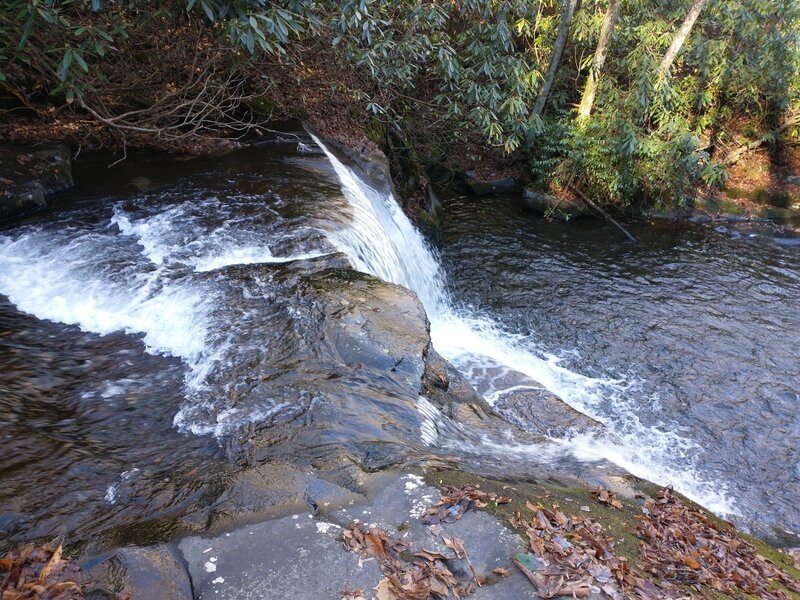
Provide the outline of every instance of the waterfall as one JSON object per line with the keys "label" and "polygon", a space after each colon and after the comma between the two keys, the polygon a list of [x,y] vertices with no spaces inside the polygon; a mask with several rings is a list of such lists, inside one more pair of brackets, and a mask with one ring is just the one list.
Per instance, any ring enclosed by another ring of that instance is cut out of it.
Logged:
{"label": "waterfall", "polygon": [[[391,193],[375,189],[354,169],[347,166],[320,140],[311,135],[329,159],[339,180],[343,194],[353,209],[349,226],[326,234],[337,249],[346,254],[355,268],[414,291],[426,309],[431,325],[431,339],[437,351],[454,364],[491,403],[508,390],[500,383],[508,372],[521,373],[546,387],[574,408],[604,423],[611,435],[599,437],[590,434],[576,435],[562,445],[563,451],[587,461],[608,460],[636,475],[661,484],[672,484],[681,492],[719,514],[736,513],[723,485],[702,480],[694,466],[693,457],[699,449],[695,443],[666,427],[645,426],[638,419],[628,389],[633,385],[627,381],[586,377],[560,366],[559,359],[526,337],[508,332],[491,316],[455,306],[447,291],[445,275],[435,252],[403,212]],[[508,446],[499,441],[487,445],[487,449],[517,455],[540,454],[539,449]]]}

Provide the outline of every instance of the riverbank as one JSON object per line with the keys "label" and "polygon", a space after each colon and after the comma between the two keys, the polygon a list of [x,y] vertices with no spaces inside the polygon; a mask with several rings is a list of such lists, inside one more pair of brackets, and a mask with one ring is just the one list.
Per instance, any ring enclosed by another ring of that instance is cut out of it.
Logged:
{"label": "riverbank", "polygon": [[[577,411],[592,381],[546,365],[539,353],[513,346],[519,338],[457,311],[436,258],[396,207],[386,178],[374,180],[375,168],[360,170],[339,153],[308,152],[313,140],[298,131],[248,151],[207,161],[170,161],[143,154],[140,163],[122,163],[102,182],[95,163],[76,175],[77,187],[42,212],[27,216],[23,227],[6,226],[2,236],[0,290],[10,300],[1,307],[10,357],[25,348],[26,368],[11,360],[3,414],[13,414],[14,463],[4,479],[9,491],[5,541],[13,546],[63,533],[69,555],[78,557],[97,580],[117,577],[124,564],[156,582],[178,581],[216,592],[223,583],[286,590],[275,583],[305,576],[329,592],[332,574],[314,564],[302,572],[288,570],[306,564],[300,551],[314,549],[321,516],[354,505],[367,512],[386,508],[381,526],[394,537],[410,511],[380,498],[404,498],[409,474],[427,479],[437,490],[423,489],[434,505],[440,486],[476,483],[506,497],[505,485],[525,488],[524,500],[540,501],[542,484],[561,506],[591,507],[591,493],[598,485],[626,498],[616,486],[637,481],[597,455],[584,462],[569,452],[573,433],[585,434],[598,448],[627,449],[618,436],[627,432],[605,414],[611,428]],[[260,567],[242,574],[235,549],[224,553],[231,575],[222,575],[222,555],[204,553],[206,540],[247,539],[263,533],[252,549],[253,562],[267,556],[283,565],[267,578]],[[531,591],[533,584],[507,562],[520,548],[499,512],[489,531],[518,545],[486,550],[486,561],[500,559],[514,577],[497,574],[496,584]],[[472,223],[486,236],[526,221],[496,209],[515,200],[508,197]],[[497,274],[516,274],[504,261],[522,259],[526,274],[551,278],[553,269],[539,269],[516,251],[496,254]],[[275,538],[284,539],[303,522],[296,555],[275,550]],[[633,502],[623,525],[603,521],[615,537],[634,524],[641,502]],[[472,267],[453,280],[454,293],[487,270]],[[571,377],[570,405],[546,388],[564,387],[554,376]],[[50,430],[70,439],[66,454],[50,442]],[[465,224],[456,228],[474,250],[481,251]],[[575,313],[559,335],[582,330]],[[326,558],[340,545],[333,536],[320,547]],[[340,565],[347,575],[358,556],[345,554]],[[192,577],[174,575],[192,555]],[[518,292],[480,302],[484,306],[519,296]],[[535,239],[523,233],[500,241],[507,250],[511,239]],[[541,382],[525,370],[531,367],[550,379]],[[458,369],[437,352],[463,360]],[[113,582],[103,584],[112,595],[123,591]],[[65,424],[59,419],[64,406],[73,414]],[[639,441],[638,453],[659,452]],[[362,585],[375,587],[373,568]],[[449,247],[462,246],[445,230]],[[241,597],[244,588],[231,587],[231,597]],[[492,587],[474,593],[492,599]],[[54,422],[30,421],[41,413]],[[75,482],[72,472],[91,473]],[[549,327],[558,325],[547,309]],[[53,383],[53,372],[68,380]]]}
{"label": "riverbank", "polygon": [[[793,598],[800,597],[800,571],[793,557],[740,533],[680,496],[629,476],[617,478],[612,490],[591,487],[577,480],[547,478],[523,481],[478,477],[464,472],[432,468],[414,472],[385,471],[367,476],[368,496],[337,504],[323,503],[284,517],[255,523],[216,535],[200,534],[167,545],[121,548],[77,561],[62,562],[60,554],[49,560],[49,572],[31,571],[53,591],[59,584],[74,597],[101,598],[160,598],[167,600],[260,598],[264,600],[284,598],[288,590],[296,598],[338,599],[423,600],[446,597],[451,592],[462,598],[487,599],[571,596],[586,598]],[[26,577],[13,569],[6,572],[21,590]],[[676,520],[665,522],[669,528],[656,535],[654,527],[662,526],[658,511]]]}

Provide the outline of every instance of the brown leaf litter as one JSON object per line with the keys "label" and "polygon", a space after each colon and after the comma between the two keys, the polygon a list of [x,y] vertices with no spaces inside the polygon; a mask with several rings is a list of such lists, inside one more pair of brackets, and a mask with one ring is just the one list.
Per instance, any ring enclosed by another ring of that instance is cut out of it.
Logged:
{"label": "brown leaf litter", "polygon": [[550,510],[541,504],[533,505],[529,501],[526,505],[533,517],[524,520],[518,510],[511,520],[511,525],[524,528],[529,541],[531,553],[518,554],[514,559],[515,564],[526,575],[541,598],[554,598],[559,596],[586,597],[601,590],[611,599],[636,598],[651,600],[682,597],[673,585],[658,585],[645,579],[630,568],[625,558],[616,556],[613,543],[601,525],[588,518],[565,515],[555,503]]}
{"label": "brown leaf litter", "polygon": [[[424,549],[413,554],[410,559],[406,559],[410,546],[407,542],[389,537],[386,532],[375,527],[367,529],[363,524],[353,523],[343,531],[344,546],[349,551],[358,553],[362,559],[376,558],[385,577],[376,588],[378,600],[440,600],[448,597],[451,592],[455,598],[463,598],[475,589],[475,582],[462,584],[445,565],[446,561],[456,559],[437,552]],[[457,548],[466,556],[462,540],[456,538],[447,545],[453,549]]]}
{"label": "brown leaf litter", "polygon": [[624,508],[623,504],[618,500],[613,492],[607,489],[597,487],[592,493],[592,497],[599,502],[608,506],[610,506],[618,510],[622,511]]}
{"label": "brown leaf litter", "polygon": [[441,523],[451,523],[459,519],[468,511],[486,507],[492,503],[496,505],[503,504],[510,502],[510,498],[501,497],[493,492],[483,492],[478,485],[465,485],[461,489],[451,485],[447,487],[446,494],[442,496],[439,503],[426,511],[422,518],[423,523],[430,525]]}
{"label": "brown leaf litter", "polygon": [[665,580],[685,584],[704,584],[715,590],[733,595],[742,592],[770,600],[781,600],[791,598],[785,590],[775,588],[781,585],[796,593],[800,593],[800,583],[783,570],[758,554],[755,548],[740,537],[733,525],[718,526],[704,512],[686,505],[668,487],[661,492],[658,499],[649,501],[644,507],[636,533],[642,541],[642,558],[647,569],[654,575]]}
{"label": "brown leaf litter", "polygon": [[62,559],[62,544],[55,546],[28,547],[10,552],[0,559],[0,600],[21,600],[28,599],[51,600],[69,600],[82,599],[84,590],[88,585],[78,567],[72,562]]}

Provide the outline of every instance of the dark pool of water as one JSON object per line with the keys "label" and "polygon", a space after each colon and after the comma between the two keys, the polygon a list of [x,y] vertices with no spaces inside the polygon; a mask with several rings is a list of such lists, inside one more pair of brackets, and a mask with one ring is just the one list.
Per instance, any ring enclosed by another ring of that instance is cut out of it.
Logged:
{"label": "dark pool of water", "polygon": [[[782,245],[761,237],[733,237],[706,227],[665,221],[627,225],[640,241],[632,245],[611,224],[583,218],[569,223],[550,223],[525,211],[515,198],[454,198],[447,203],[443,258],[451,289],[459,302],[479,307],[496,316],[509,330],[532,336],[548,351],[564,358],[562,364],[575,371],[599,378],[623,378],[628,384],[624,400],[642,424],[676,431],[696,444],[697,463],[705,479],[719,483],[742,512],[776,526],[800,532],[800,256],[800,247]],[[614,420],[618,404],[594,407],[598,413]]]}

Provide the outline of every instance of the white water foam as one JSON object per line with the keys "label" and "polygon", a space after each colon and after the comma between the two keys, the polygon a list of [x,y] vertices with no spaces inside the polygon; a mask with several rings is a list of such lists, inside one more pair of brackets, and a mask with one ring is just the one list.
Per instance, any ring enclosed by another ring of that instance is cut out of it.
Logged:
{"label": "white water foam", "polygon": [[161,269],[134,270],[120,274],[116,281],[98,265],[100,255],[113,244],[113,236],[88,233],[69,239],[64,236],[34,230],[13,240],[0,241],[0,291],[21,310],[42,319],[80,326],[82,330],[103,335],[118,331],[134,334],[143,334],[143,341],[148,351],[179,357],[191,363],[197,360],[203,350],[206,328],[204,320],[205,302],[199,290],[189,285],[163,285]]}
{"label": "white water foam", "polygon": [[[121,235],[132,237],[142,249],[142,254],[156,265],[174,262],[192,266],[196,272],[206,272],[232,265],[265,264],[278,264],[321,257],[326,254],[321,252],[309,252],[286,256],[275,256],[267,244],[252,244],[249,240],[258,234],[245,231],[243,236],[227,222],[210,232],[203,231],[202,227],[186,227],[185,222],[193,223],[193,215],[187,213],[187,204],[181,204],[153,216],[137,219],[116,207],[110,222],[119,228]],[[214,199],[199,202],[200,206],[205,204],[210,212],[221,210]]]}
{"label": "white water foam", "polygon": [[[236,342],[236,330],[221,330],[213,315],[218,303],[213,282],[191,276],[193,272],[205,272],[231,265],[284,263],[324,256],[323,252],[302,252],[287,256],[274,256],[267,243],[282,236],[263,231],[229,217],[216,199],[193,199],[139,217],[116,206],[110,219],[94,228],[58,227],[29,227],[9,236],[0,236],[0,291],[18,308],[41,319],[75,325],[88,332],[104,335],[119,331],[140,336],[148,352],[181,358],[188,366],[185,381],[186,398],[173,421],[178,429],[200,435],[224,436],[245,423],[262,421],[288,409],[287,405],[268,402],[246,409],[221,406],[207,384],[210,374],[227,359],[226,354]],[[210,215],[223,223],[210,230],[202,220]]]}
{"label": "white water foam", "polygon": [[[415,291],[425,307],[431,322],[431,338],[436,349],[476,383],[475,373],[491,369],[502,372],[517,372],[537,381],[575,408],[604,423],[613,435],[600,438],[588,435],[553,441],[547,451],[555,455],[569,453],[582,460],[609,460],[636,475],[663,484],[669,484],[719,514],[735,514],[735,507],[727,497],[725,487],[717,483],[705,481],[699,476],[693,457],[699,449],[695,443],[679,434],[668,424],[647,427],[639,421],[630,393],[631,382],[587,377],[560,366],[558,358],[546,352],[531,339],[504,331],[498,323],[489,317],[455,307],[447,293],[443,271],[435,254],[401,209],[392,195],[373,188],[354,171],[346,166],[319,139],[313,137],[331,162],[338,177],[345,197],[353,207],[352,221],[346,229],[328,233],[329,240],[349,258],[355,268]],[[480,445],[489,452],[542,455],[543,448],[509,444],[503,440],[481,440]],[[421,400],[419,408],[424,419],[421,435],[430,444],[442,443],[436,428],[436,408]],[[490,389],[487,397],[495,399],[508,389]]]}

